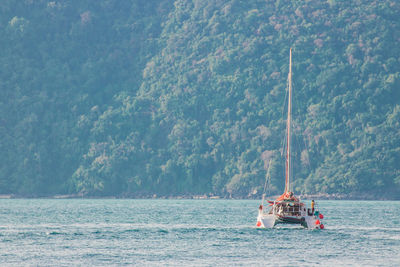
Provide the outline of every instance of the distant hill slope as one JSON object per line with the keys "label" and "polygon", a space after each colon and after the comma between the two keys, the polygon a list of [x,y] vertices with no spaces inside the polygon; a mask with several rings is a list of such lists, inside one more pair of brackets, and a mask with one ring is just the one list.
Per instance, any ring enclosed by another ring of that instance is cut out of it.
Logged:
{"label": "distant hill slope", "polygon": [[170,1],[166,0],[106,1],[5,1],[0,5],[0,185],[0,194],[15,194],[25,196],[43,196],[57,194],[81,194],[89,196],[132,196],[196,194],[211,193],[224,196],[247,196],[261,193],[267,163],[271,159],[272,193],[280,193],[283,189],[284,166],[281,155],[284,133],[284,109],[289,47],[293,48],[295,141],[294,158],[294,190],[299,193],[332,193],[368,195],[379,198],[400,198],[400,53],[400,4],[395,1],[256,1],[227,0],[223,1]]}

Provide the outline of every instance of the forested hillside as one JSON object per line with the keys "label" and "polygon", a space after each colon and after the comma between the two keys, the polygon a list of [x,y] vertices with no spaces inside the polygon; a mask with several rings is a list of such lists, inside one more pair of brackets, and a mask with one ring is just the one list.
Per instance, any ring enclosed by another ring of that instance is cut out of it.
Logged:
{"label": "forested hillside", "polygon": [[284,181],[284,161],[281,156],[284,138],[286,89],[290,46],[293,50],[294,116],[294,189],[296,193],[334,193],[400,199],[400,2],[392,0],[325,1],[253,0],[133,0],[129,1],[107,0],[90,1],[2,0],[0,9],[0,194],[14,194],[18,196],[47,196],[59,194],[77,194],[85,196],[131,196],[213,194],[224,196],[248,196],[261,194],[268,163],[271,159],[272,193],[282,193]]}

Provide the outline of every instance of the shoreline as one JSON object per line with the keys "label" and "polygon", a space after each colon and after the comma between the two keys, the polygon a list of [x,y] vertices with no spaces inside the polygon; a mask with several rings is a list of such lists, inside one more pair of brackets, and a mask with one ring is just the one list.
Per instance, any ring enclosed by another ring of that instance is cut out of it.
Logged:
{"label": "shoreline", "polygon": [[[140,194],[108,196],[87,196],[76,194],[54,195],[28,195],[6,194],[1,194],[0,199],[71,199],[155,199],[188,200],[256,200],[261,199],[261,196],[256,195],[240,196],[229,196],[231,195],[220,196],[211,194],[197,195],[168,195],[146,194]],[[370,201],[399,201],[400,198],[394,198],[380,197],[369,194],[354,193],[350,194],[333,194],[322,193],[318,194],[309,194],[297,195],[302,200],[347,200]],[[280,195],[274,195],[265,198],[270,200],[276,199]]]}

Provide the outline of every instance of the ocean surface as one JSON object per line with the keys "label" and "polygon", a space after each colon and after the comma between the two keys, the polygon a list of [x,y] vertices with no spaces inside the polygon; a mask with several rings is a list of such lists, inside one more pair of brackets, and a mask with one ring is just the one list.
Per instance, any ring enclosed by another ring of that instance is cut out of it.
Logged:
{"label": "ocean surface", "polygon": [[284,227],[273,229],[259,229],[255,228],[258,209],[260,201],[250,200],[142,200],[122,199],[0,199],[0,266],[109,266],[115,265],[158,266],[400,266],[400,201],[317,201],[320,210],[324,215],[325,230],[307,230],[302,228]]}

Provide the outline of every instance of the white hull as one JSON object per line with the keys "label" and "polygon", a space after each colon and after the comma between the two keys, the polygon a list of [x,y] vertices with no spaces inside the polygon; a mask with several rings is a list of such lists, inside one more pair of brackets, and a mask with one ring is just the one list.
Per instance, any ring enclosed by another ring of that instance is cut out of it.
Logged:
{"label": "white hull", "polygon": [[257,227],[266,228],[272,228],[274,227],[276,223],[276,219],[275,215],[271,214],[264,214],[266,215],[259,214],[257,221],[261,223],[261,225]]}
{"label": "white hull", "polygon": [[316,216],[310,216],[306,215],[297,217],[293,216],[294,217],[288,217],[284,218],[289,220],[287,221],[293,220],[293,222],[286,222],[282,220],[279,216],[280,215],[263,213],[264,212],[260,211],[259,212],[257,219],[257,227],[262,228],[273,228],[278,224],[298,224],[306,228],[311,230],[314,229],[322,229],[321,224],[319,220]]}

